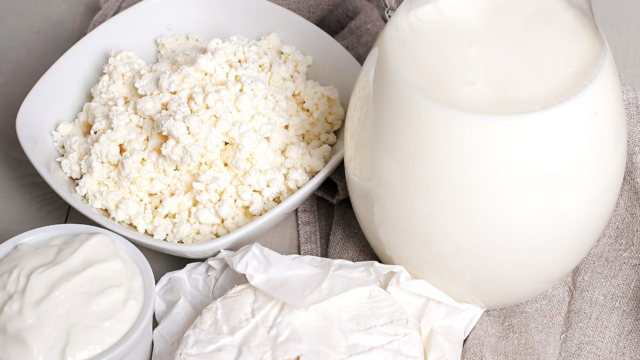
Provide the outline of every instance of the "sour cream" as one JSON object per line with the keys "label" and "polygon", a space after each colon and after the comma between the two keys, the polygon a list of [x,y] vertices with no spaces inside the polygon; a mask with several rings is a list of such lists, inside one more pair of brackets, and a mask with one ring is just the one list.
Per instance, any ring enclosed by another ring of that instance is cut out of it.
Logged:
{"label": "sour cream", "polygon": [[139,317],[144,298],[142,275],[134,261],[125,253],[105,234],[86,234],[71,238],[58,238],[32,245],[20,244],[5,258],[0,262],[0,357],[4,360],[78,360],[91,358],[107,350],[125,336]]}

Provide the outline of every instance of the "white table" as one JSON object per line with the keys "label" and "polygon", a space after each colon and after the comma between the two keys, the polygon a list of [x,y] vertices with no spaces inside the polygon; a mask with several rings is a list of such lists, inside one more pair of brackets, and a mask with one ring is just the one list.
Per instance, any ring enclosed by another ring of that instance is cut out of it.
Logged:
{"label": "white table", "polygon": [[[51,190],[30,164],[20,147],[15,131],[15,119],[20,105],[27,94],[43,73],[69,48],[84,35],[91,19],[99,9],[97,0],[0,0],[0,235],[0,242],[31,229],[52,224],[75,223],[95,224],[69,206]],[[621,74],[636,86],[640,88],[640,0],[592,0],[597,22],[608,39]],[[298,252],[296,223],[295,215],[291,215],[271,231],[258,239],[260,243],[281,253],[289,254]],[[152,250],[141,248],[151,264],[157,279],[168,271],[182,268],[189,260],[163,254]]]}

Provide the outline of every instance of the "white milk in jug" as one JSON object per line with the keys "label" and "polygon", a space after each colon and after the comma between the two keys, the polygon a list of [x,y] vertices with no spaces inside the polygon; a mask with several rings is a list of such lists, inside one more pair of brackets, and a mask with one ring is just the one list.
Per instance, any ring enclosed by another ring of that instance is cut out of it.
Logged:
{"label": "white milk in jug", "polygon": [[415,276],[427,280],[457,300],[491,308],[504,307],[529,299],[552,286],[581,261],[602,233],[615,207],[624,174],[626,158],[626,123],[618,75],[611,53],[591,18],[590,7],[563,0],[405,0],[384,29],[364,65],[350,102],[345,131],[345,161],[351,201],[366,237],[382,261],[403,265]]}

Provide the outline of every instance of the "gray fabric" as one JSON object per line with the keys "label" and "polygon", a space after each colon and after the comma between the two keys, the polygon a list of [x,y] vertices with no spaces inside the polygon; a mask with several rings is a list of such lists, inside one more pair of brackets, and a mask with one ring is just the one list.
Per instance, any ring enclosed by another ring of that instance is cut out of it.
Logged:
{"label": "gray fabric", "polygon": [[[576,269],[550,290],[527,302],[510,308],[486,312],[466,340],[462,359],[640,359],[640,101],[639,95],[634,88],[622,80],[628,122],[629,140],[627,168],[621,194],[614,214],[607,228],[591,252]],[[347,192],[344,170],[342,166],[298,210],[298,225],[301,254],[347,259],[355,261],[377,259],[356,221]],[[292,10],[314,23],[333,36],[362,63],[383,25],[383,10],[378,0],[273,0],[273,2]],[[101,0],[101,10],[90,25],[89,31],[111,17],[140,0]]]}
{"label": "gray fabric", "polygon": [[325,183],[317,190],[315,194],[305,201],[297,211],[300,253],[306,255],[322,256],[337,259],[346,259],[352,261],[379,260],[369,245],[356,219],[348,197],[344,165],[340,165]]}

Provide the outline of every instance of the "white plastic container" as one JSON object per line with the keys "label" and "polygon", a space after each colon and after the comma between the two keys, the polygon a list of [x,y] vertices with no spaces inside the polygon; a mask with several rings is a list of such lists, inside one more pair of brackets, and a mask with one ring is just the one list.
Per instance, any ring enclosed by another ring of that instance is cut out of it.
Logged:
{"label": "white plastic container", "polygon": [[96,233],[103,233],[107,235],[115,242],[117,246],[128,254],[138,266],[144,282],[144,302],[137,320],[124,338],[108,349],[90,360],[134,360],[149,359],[151,353],[153,317],[155,294],[155,280],[150,266],[143,254],[132,244],[122,237],[110,231],[93,226],[70,224],[64,224],[44,227],[25,232],[0,244],[0,259],[4,259],[19,243],[32,244],[62,236],[74,237],[81,234]]}

